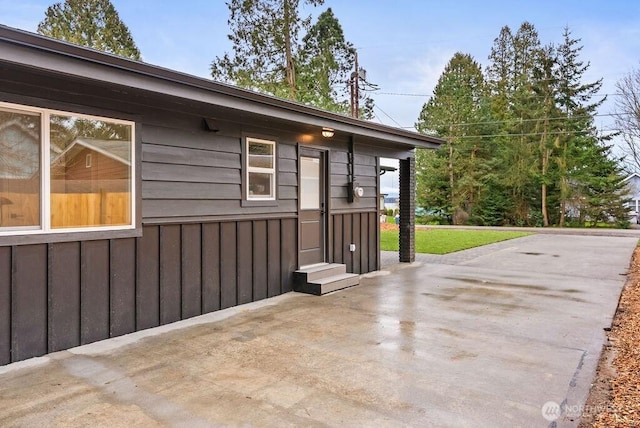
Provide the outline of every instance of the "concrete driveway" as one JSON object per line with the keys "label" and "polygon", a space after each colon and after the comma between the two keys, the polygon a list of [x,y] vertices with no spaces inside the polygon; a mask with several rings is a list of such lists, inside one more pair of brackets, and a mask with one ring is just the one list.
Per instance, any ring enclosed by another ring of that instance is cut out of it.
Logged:
{"label": "concrete driveway", "polygon": [[[430,256],[412,265],[398,265],[364,277],[357,287],[321,297],[295,293],[147,331],[0,368],[0,426],[377,426],[525,427],[575,424],[590,385],[604,337],[603,328],[610,325],[637,237],[534,235],[438,258]],[[556,418],[557,406],[564,403],[568,414]]]}

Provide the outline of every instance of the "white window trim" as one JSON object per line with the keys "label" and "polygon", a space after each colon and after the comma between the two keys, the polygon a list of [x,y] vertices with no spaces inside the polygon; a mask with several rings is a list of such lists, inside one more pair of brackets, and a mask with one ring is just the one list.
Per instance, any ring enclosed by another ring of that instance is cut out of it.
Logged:
{"label": "white window trim", "polygon": [[[276,142],[272,140],[266,140],[257,138],[247,137],[245,140],[245,151],[246,155],[245,164],[245,187],[246,199],[250,201],[276,201],[276,181],[277,177],[276,170]],[[272,156],[273,156],[271,168],[252,167],[249,164],[249,147],[250,143],[255,143],[271,145],[273,148]],[[258,173],[271,174],[273,178],[271,181],[271,187],[270,192],[271,196],[251,195],[250,192],[249,173],[251,172]]]}
{"label": "white window trim", "polygon": [[[40,171],[41,177],[40,216],[40,226],[29,226],[0,229],[0,236],[30,235],[43,234],[59,234],[81,232],[100,232],[120,230],[131,230],[136,228],[136,179],[135,122],[101,116],[88,115],[74,112],[41,108],[4,102],[0,102],[0,107],[14,110],[40,114],[41,126],[41,167]],[[50,166],[50,115],[62,115],[104,121],[131,126],[131,162],[130,187],[131,225],[111,225],[84,227],[51,228]]]}

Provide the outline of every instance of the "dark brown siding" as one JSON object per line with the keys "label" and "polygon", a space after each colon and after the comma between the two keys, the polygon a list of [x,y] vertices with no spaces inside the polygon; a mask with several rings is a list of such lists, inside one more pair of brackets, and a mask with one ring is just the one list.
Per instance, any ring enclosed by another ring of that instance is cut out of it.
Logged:
{"label": "dark brown siding", "polygon": [[12,273],[12,307],[11,311],[12,317],[11,325],[12,331],[12,359],[15,361],[41,355],[47,352],[47,299],[47,244],[14,247],[12,261],[13,266]]}
{"label": "dark brown siding", "polygon": [[296,267],[297,236],[295,219],[257,219],[238,222],[233,221],[176,225],[146,225],[141,238],[136,238],[0,247],[0,364],[5,364],[171,322],[243,303],[259,300],[291,290],[291,275]]}
{"label": "dark brown siding", "polygon": [[281,261],[281,224],[277,221],[268,221],[267,228],[268,262],[267,266],[268,270],[268,297],[272,297],[282,293],[282,284],[281,280],[282,276]]}
{"label": "dark brown siding", "polygon": [[[378,258],[377,259],[378,247],[378,241],[375,227],[378,227],[378,216],[377,212],[356,212],[354,213],[334,214],[331,219],[332,228],[333,252],[332,262],[346,264],[348,272],[359,273],[361,274],[377,270]],[[350,252],[349,248],[350,243],[356,243],[356,252]]]}
{"label": "dark brown siding", "polygon": [[265,299],[268,294],[267,288],[268,286],[268,279],[267,264],[268,260],[267,245],[267,221],[255,221],[253,224],[253,265],[252,269],[253,273],[253,300],[255,301]]}
{"label": "dark brown siding", "polygon": [[136,329],[139,330],[154,327],[160,325],[160,289],[158,284],[160,284],[159,233],[159,227],[143,227],[143,237],[138,238],[137,252],[136,256],[137,264],[136,309]]}
{"label": "dark brown siding", "polygon": [[222,247],[220,257],[221,281],[221,308],[227,308],[237,305],[237,253],[236,226],[235,222],[221,223],[221,231],[220,231]]}
{"label": "dark brown siding", "polygon": [[253,293],[253,276],[252,272],[253,268],[253,248],[252,226],[251,222],[242,221],[237,223],[237,279],[238,282],[237,293],[238,304],[244,304],[252,301]]}
{"label": "dark brown siding", "polygon": [[80,344],[80,288],[81,284],[80,271],[80,243],[76,242],[49,244],[49,294],[48,303],[49,307],[48,338],[48,348],[49,352],[71,348]]}
{"label": "dark brown siding", "polygon": [[182,311],[181,318],[189,318],[202,314],[202,290],[201,286],[202,274],[201,244],[202,236],[200,224],[182,225]]}
{"label": "dark brown siding", "polygon": [[202,293],[202,302],[203,314],[221,309],[220,298],[220,226],[217,222],[211,224],[204,224],[202,227],[202,282],[203,286]]}
{"label": "dark brown siding", "polygon": [[281,281],[282,287],[280,292],[284,293],[292,291],[292,274],[297,268],[297,221],[293,219],[283,219],[280,226],[281,234],[281,273],[282,271]]}
{"label": "dark brown siding", "polygon": [[104,240],[100,241],[89,241],[81,243],[81,305],[80,309],[81,345],[104,339],[109,338],[109,241]]}
{"label": "dark brown siding", "polygon": [[160,320],[161,324],[165,324],[181,320],[181,233],[180,235],[181,227],[178,225],[168,225],[160,227]]}
{"label": "dark brown siding", "polygon": [[215,216],[235,216],[286,213],[293,216],[297,211],[297,153],[294,140],[290,138],[276,138],[278,163],[277,188],[278,199],[276,203],[262,206],[242,206],[242,133],[238,129],[234,135],[221,135],[203,130],[201,118],[185,117],[175,126],[181,125],[189,129],[170,128],[156,123],[142,123],[142,215],[145,223],[156,223],[194,218],[210,218],[215,221]]}
{"label": "dark brown siding", "polygon": [[357,202],[349,203],[347,197],[350,190],[348,187],[349,179],[348,154],[342,151],[331,151],[330,180],[330,186],[331,208],[332,212],[357,211],[376,211],[378,202],[377,177],[377,161],[376,156],[354,153],[354,170],[355,180],[360,186],[364,188],[364,196]]}
{"label": "dark brown siding", "polygon": [[12,247],[0,247],[0,366],[11,362],[11,257]]}
{"label": "dark brown siding", "polygon": [[124,239],[112,240],[110,244],[110,272],[111,276],[110,291],[110,337],[117,336],[133,332],[136,328],[136,312],[135,289],[136,267],[132,260],[135,260],[136,251],[134,238],[129,239]]}

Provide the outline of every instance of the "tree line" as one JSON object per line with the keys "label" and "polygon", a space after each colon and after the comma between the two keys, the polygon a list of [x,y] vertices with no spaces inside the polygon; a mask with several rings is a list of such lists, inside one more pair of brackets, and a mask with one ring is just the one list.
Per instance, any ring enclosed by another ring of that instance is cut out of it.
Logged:
{"label": "tree line", "polygon": [[[438,151],[417,151],[417,201],[429,212],[453,224],[562,226],[614,221],[623,224],[627,217],[620,159],[613,159],[610,138],[599,133],[594,124],[595,112],[605,99],[596,97],[603,81],[582,82],[589,65],[580,58],[582,46],[566,27],[560,43],[543,45],[534,26],[525,21],[514,34],[508,26],[502,28],[491,49],[488,66],[484,69],[468,54],[457,52],[446,66],[431,97],[420,112],[416,125],[417,131],[440,136],[446,141]],[[354,77],[364,84],[358,68],[355,46],[345,39],[342,27],[330,8],[319,14],[314,23],[310,15],[300,16],[300,6],[319,7],[325,0],[231,0],[226,3],[229,10],[229,35],[233,51],[215,57],[211,64],[212,77],[217,80],[347,115],[350,107],[347,84]],[[143,58],[128,29],[109,0],[65,0],[48,8],[37,30],[41,34],[137,60]],[[621,131],[627,152],[626,166],[640,170],[640,71],[634,69],[617,83],[618,90],[616,123]],[[360,118],[372,118],[374,101],[366,95],[361,100]]]}
{"label": "tree line", "polygon": [[627,221],[623,175],[619,160],[612,157],[611,137],[601,134],[594,124],[595,112],[605,99],[595,97],[602,86],[602,79],[584,84],[583,79],[589,65],[580,59],[581,41],[573,37],[569,29],[565,27],[560,44],[543,45],[534,26],[524,21],[515,33],[507,26],[502,28],[491,49],[488,66],[484,70],[469,54],[457,53],[452,57],[439,79],[432,96],[423,107],[416,124],[419,132],[436,134],[446,141],[438,150],[417,152],[417,198],[420,205],[452,224],[553,226],[580,225],[617,222],[621,225]]}
{"label": "tree line", "polygon": [[[211,64],[211,75],[215,80],[342,114],[349,114],[352,103],[349,84],[356,84],[361,88],[372,89],[376,87],[366,81],[357,64],[357,53],[353,44],[345,39],[341,24],[330,8],[320,13],[314,23],[310,14],[301,16],[301,6],[317,7],[324,4],[324,0],[231,0],[226,3],[229,10],[229,34],[232,50],[214,58]],[[127,27],[122,21],[110,0],[66,0],[50,6],[38,28],[40,34],[141,61],[141,55]],[[373,117],[374,101],[365,91],[358,93],[358,117],[369,120]]]}

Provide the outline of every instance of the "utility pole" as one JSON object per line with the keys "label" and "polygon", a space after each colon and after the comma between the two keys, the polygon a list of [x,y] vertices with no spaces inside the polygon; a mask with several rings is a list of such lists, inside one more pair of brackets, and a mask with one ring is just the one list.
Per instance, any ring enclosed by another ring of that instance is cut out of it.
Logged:
{"label": "utility pole", "polygon": [[357,118],[359,117],[359,84],[360,72],[358,64],[358,55],[356,50],[355,55],[355,71],[351,73],[350,84],[350,96],[351,116]]}

